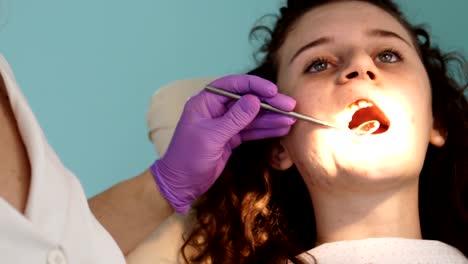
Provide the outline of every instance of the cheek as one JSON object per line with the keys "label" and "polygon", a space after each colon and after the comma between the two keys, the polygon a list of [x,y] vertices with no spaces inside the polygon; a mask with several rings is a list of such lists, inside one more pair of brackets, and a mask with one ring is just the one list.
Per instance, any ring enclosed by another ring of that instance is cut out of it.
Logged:
{"label": "cheek", "polygon": [[[432,120],[432,99],[430,83],[425,71],[414,74],[411,78],[410,76],[407,81],[409,84],[410,82],[409,89],[402,91],[402,95],[406,98],[409,116],[411,124],[416,124],[422,120],[426,123]],[[419,78],[415,77],[417,76],[422,76]]]}
{"label": "cheek", "polygon": [[306,184],[310,188],[313,186],[319,186],[323,187],[330,186],[330,179],[326,175],[332,175],[336,172],[335,167],[331,158],[332,154],[327,146],[325,149],[322,144],[318,144],[321,140],[319,134],[315,131],[311,130],[308,124],[302,123],[304,124],[296,124],[290,134],[285,138],[284,145],[288,152],[292,161],[300,173]]}
{"label": "cheek", "polygon": [[407,112],[407,118],[412,124],[421,118],[421,114],[431,114],[432,100],[430,81],[424,66],[418,58],[413,58],[401,67],[396,68],[393,70],[389,70],[385,75],[384,81],[388,85],[387,92],[392,94],[392,97],[397,98],[396,104],[401,103]]}
{"label": "cheek", "polygon": [[293,160],[297,161],[297,159],[304,156],[310,151],[313,146],[313,135],[312,137],[309,127],[308,129],[309,124],[305,123],[305,121],[298,121],[292,128],[290,132],[284,139],[284,145]]}
{"label": "cheek", "polygon": [[292,97],[296,100],[296,106],[295,111],[305,115],[310,115],[314,117],[320,117],[315,115],[320,115],[320,109],[323,109],[323,106],[327,106],[327,96],[325,96],[325,92],[329,84],[325,84],[324,80],[315,79],[303,74],[298,74],[298,69],[291,67],[284,69],[280,67],[277,84],[280,92]]}
{"label": "cheek", "polygon": [[298,121],[292,128],[290,132],[284,139],[284,145],[290,154],[292,159],[296,162],[300,160],[308,160],[313,159],[320,152],[318,146],[321,144],[317,144],[321,141],[320,136],[316,128],[312,125],[306,121]]}
{"label": "cheek", "polygon": [[326,102],[326,97],[322,92],[321,94],[321,89],[317,89],[317,85],[313,84],[305,84],[303,85],[298,85],[291,90],[291,96],[296,99],[296,103],[297,102],[295,111],[307,115],[314,115],[319,114],[324,107],[328,105]]}
{"label": "cheek", "polygon": [[413,124],[414,125],[416,121],[415,116],[413,113],[410,117],[410,121],[412,125]]}

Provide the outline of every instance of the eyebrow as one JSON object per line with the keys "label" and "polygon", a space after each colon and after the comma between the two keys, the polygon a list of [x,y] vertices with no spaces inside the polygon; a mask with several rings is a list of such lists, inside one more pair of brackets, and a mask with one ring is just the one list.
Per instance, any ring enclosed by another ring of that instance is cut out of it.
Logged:
{"label": "eyebrow", "polygon": [[[315,40],[309,43],[302,47],[294,54],[290,60],[289,64],[290,64],[302,53],[307,50],[315,47],[333,42],[333,38],[329,37],[322,37],[320,38]],[[412,45],[406,39],[394,32],[386,30],[378,29],[371,29],[366,32],[366,35],[374,37],[395,38],[396,38],[402,41],[411,47]]]}
{"label": "eyebrow", "polygon": [[408,41],[404,38],[396,33],[391,31],[379,29],[372,29],[368,31],[365,33],[369,36],[381,37],[385,37],[396,38],[401,40],[411,47],[412,46],[409,41]]}
{"label": "eyebrow", "polygon": [[333,39],[330,37],[322,37],[320,38],[315,40],[307,44],[299,49],[292,57],[289,62],[290,65],[301,53],[302,53],[307,50],[315,47],[321,45],[333,42]]}

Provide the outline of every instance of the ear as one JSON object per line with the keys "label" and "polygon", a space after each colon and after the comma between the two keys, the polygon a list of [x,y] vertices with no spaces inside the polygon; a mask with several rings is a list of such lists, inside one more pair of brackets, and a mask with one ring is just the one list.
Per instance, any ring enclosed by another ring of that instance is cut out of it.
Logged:
{"label": "ear", "polygon": [[439,123],[434,120],[433,124],[433,128],[431,129],[430,138],[430,143],[435,146],[437,147],[441,147],[444,146],[447,136],[447,132],[442,129],[440,125],[436,124]]}
{"label": "ear", "polygon": [[275,142],[270,155],[270,164],[274,169],[283,171],[289,169],[293,164],[293,162],[287,150],[283,145],[282,140]]}

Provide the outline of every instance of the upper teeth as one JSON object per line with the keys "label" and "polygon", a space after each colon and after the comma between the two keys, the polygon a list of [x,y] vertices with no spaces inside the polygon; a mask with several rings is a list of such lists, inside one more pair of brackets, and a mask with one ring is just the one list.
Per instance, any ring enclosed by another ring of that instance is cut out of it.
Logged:
{"label": "upper teeth", "polygon": [[372,103],[365,100],[359,100],[351,105],[350,109],[351,109],[353,113],[360,109],[369,107],[374,105]]}
{"label": "upper teeth", "polygon": [[341,118],[343,119],[339,118],[344,122],[347,123],[351,122],[353,116],[356,112],[357,111],[361,109],[373,106],[374,105],[370,102],[366,100],[362,99],[363,100],[359,100],[352,104],[348,107],[349,111]]}

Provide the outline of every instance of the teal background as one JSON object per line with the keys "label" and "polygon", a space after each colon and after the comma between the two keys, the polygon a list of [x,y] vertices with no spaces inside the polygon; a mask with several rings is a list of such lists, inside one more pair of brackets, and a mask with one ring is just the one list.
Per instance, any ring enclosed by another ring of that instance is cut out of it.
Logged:
{"label": "teal background", "polygon": [[[151,95],[158,88],[174,80],[244,72],[253,65],[252,54],[253,46],[248,40],[248,33],[257,18],[275,11],[282,2],[277,0],[203,0],[199,1],[179,0],[83,0],[77,1],[55,0],[0,0],[0,50],[11,64],[17,79],[39,120],[50,142],[65,163],[80,179],[88,196],[92,196],[118,182],[138,174],[148,167],[156,157],[152,146],[147,137],[145,117]],[[433,0],[399,1],[413,22],[427,22],[435,40],[445,49],[461,51],[466,56],[468,49],[467,22],[464,18],[468,8],[468,0],[437,1]]]}

